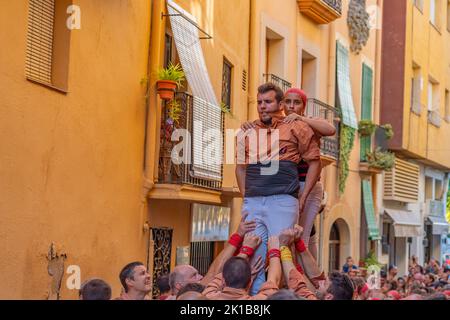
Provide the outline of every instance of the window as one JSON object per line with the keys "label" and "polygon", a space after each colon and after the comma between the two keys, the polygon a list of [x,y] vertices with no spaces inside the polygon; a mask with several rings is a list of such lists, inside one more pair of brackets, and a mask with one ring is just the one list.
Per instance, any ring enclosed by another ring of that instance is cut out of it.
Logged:
{"label": "window", "polygon": [[307,92],[309,97],[314,98],[316,97],[316,90],[317,68],[318,62],[315,56],[303,50],[302,51],[302,66],[301,83],[301,87]]}
{"label": "window", "polygon": [[[373,90],[373,71],[370,67],[363,63],[362,86],[362,101],[361,120],[372,120],[372,112]],[[360,138],[360,161],[367,161],[367,152],[370,152],[372,148],[371,143],[371,136],[366,136]]]}
{"label": "window", "polygon": [[72,4],[72,0],[63,0],[59,1],[51,0],[29,0],[28,28],[25,72],[28,80],[48,86],[58,90],[66,92],[68,85],[68,73],[70,46],[70,30],[66,25],[67,14],[66,13],[67,8]]}
{"label": "window", "polygon": [[413,67],[413,74],[411,92],[411,110],[415,113],[419,115],[421,114],[421,99],[422,85],[423,81],[421,75],[421,69],[419,66],[415,65]]}
{"label": "window", "polygon": [[264,82],[271,82],[281,87],[284,92],[292,85],[284,79],[283,79],[285,71],[285,47],[286,43],[285,38],[271,29],[266,28],[266,46],[265,50],[266,56],[264,78]]}
{"label": "window", "polygon": [[450,1],[447,1],[447,29],[450,33]]}
{"label": "window", "polygon": [[414,4],[422,13],[423,11],[423,0],[414,0]]}
{"label": "window", "polygon": [[448,90],[446,90],[445,93],[445,121],[450,122],[450,91]]}
{"label": "window", "polygon": [[166,33],[165,36],[164,58],[164,67],[166,68],[169,66],[170,62],[173,62],[173,38],[170,34]]}
{"label": "window", "polygon": [[230,62],[224,58],[223,64],[222,83],[222,103],[226,105],[229,111],[230,109],[231,111],[231,95],[232,73],[232,68],[233,68]]}
{"label": "window", "polygon": [[439,14],[440,0],[430,0],[430,21],[435,27],[439,29],[440,27]]}
{"label": "window", "polygon": [[441,120],[440,115],[440,111],[439,88],[439,83],[434,80],[430,77],[428,88],[428,122],[438,127],[440,127],[440,122]]}

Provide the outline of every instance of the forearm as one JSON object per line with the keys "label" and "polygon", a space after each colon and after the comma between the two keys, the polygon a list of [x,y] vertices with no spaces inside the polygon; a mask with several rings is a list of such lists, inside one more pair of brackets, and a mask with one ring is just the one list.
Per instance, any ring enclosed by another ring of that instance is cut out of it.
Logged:
{"label": "forearm", "polygon": [[335,135],[336,131],[335,127],[326,120],[322,119],[314,118],[303,117],[302,120],[303,121],[309,125],[313,130],[321,136],[331,136]]}
{"label": "forearm", "polygon": [[282,269],[280,261],[280,258],[276,257],[274,257],[270,259],[267,280],[268,281],[275,283],[278,287],[280,282],[282,273]]}
{"label": "forearm", "polygon": [[243,198],[245,195],[245,180],[246,170],[246,166],[241,164],[238,164],[237,163],[235,172],[238,185],[240,192]]}
{"label": "forearm", "polygon": [[321,172],[321,164],[320,160],[315,160],[313,161],[309,161],[308,164],[309,165],[308,172],[306,177],[304,190],[302,194],[302,198],[306,199],[314,187],[318,180],[320,176]]}

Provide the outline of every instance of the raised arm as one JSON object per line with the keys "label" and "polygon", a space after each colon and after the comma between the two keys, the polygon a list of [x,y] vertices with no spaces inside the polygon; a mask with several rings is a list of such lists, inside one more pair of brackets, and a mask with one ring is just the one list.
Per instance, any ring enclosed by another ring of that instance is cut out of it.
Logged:
{"label": "raised arm", "polygon": [[255,230],[256,226],[256,221],[245,221],[248,214],[244,214],[236,231],[230,238],[230,240],[226,243],[224,248],[221,252],[216,258],[211,265],[205,277],[201,280],[201,284],[206,285],[213,280],[216,275],[222,272],[223,267],[226,261],[232,257],[240,248],[246,234]]}
{"label": "raised arm", "polygon": [[244,164],[236,164],[236,167],[235,172],[238,185],[240,192],[243,198],[245,195],[245,183],[246,169],[246,165]]}
{"label": "raised arm", "polygon": [[295,113],[293,113],[289,115],[284,119],[284,122],[289,123],[291,123],[295,121],[302,121],[308,124],[318,136],[331,136],[335,135],[336,131],[335,127],[326,120],[324,119],[311,117],[307,117],[299,115]]}

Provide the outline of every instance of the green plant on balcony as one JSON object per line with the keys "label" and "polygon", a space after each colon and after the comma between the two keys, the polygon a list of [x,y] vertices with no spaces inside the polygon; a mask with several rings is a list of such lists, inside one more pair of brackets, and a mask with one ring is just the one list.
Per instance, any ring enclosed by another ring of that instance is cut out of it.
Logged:
{"label": "green plant on balcony", "polygon": [[156,84],[158,93],[163,100],[172,100],[174,96],[176,89],[182,87],[182,82],[185,81],[185,74],[180,64],[173,65],[175,64],[170,63],[168,67],[158,70],[158,80]]}
{"label": "green plant on balcony", "polygon": [[349,34],[352,42],[350,48],[353,53],[359,54],[365,45],[366,45],[370,35],[370,25],[369,21],[370,17],[366,10],[366,0],[351,0],[349,6],[348,14],[347,23],[349,30]]}
{"label": "green plant on balcony", "polygon": [[370,251],[367,256],[367,258],[363,260],[365,264],[365,267],[368,268],[371,266],[375,266],[380,268],[383,267],[383,264],[378,261],[375,255],[374,251]]}
{"label": "green plant on balcony", "polygon": [[391,170],[395,163],[395,157],[394,153],[386,151],[380,151],[382,150],[378,147],[375,151],[371,152],[367,152],[367,158],[369,166],[370,167],[383,170]]}
{"label": "green plant on balcony", "polygon": [[374,124],[371,120],[361,120],[358,124],[358,130],[359,134],[361,137],[373,135],[376,130],[377,126],[378,125]]}
{"label": "green plant on balcony", "polygon": [[168,104],[167,106],[168,108],[168,120],[174,125],[178,125],[180,120],[182,111],[181,104],[179,101],[175,100],[171,100]]}
{"label": "green plant on balcony", "polygon": [[350,154],[353,148],[356,130],[353,128],[342,124],[340,132],[340,144],[339,167],[339,188],[340,194],[344,194],[346,181],[348,177],[349,171],[349,160]]}
{"label": "green plant on balcony", "polygon": [[228,116],[232,118],[233,119],[235,119],[235,115],[231,112],[231,108],[226,104],[222,102],[221,102],[220,106],[222,113],[223,113]]}
{"label": "green plant on balcony", "polygon": [[394,134],[393,128],[391,124],[386,124],[379,127],[385,130],[385,136],[387,140],[389,140],[393,138]]}

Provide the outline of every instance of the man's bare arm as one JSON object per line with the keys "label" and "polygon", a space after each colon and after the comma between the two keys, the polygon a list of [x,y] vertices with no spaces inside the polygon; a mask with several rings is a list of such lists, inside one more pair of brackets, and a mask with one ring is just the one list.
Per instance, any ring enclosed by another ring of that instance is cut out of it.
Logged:
{"label": "man's bare arm", "polygon": [[238,185],[240,192],[243,198],[245,195],[245,183],[246,169],[246,165],[244,164],[237,164],[236,167],[235,172]]}
{"label": "man's bare arm", "polygon": [[309,165],[308,172],[306,177],[304,190],[301,196],[300,201],[300,210],[303,210],[304,206],[305,203],[308,196],[314,187],[318,180],[320,176],[322,168],[321,167],[321,161],[322,160],[318,159],[317,160],[307,161],[308,165]]}

